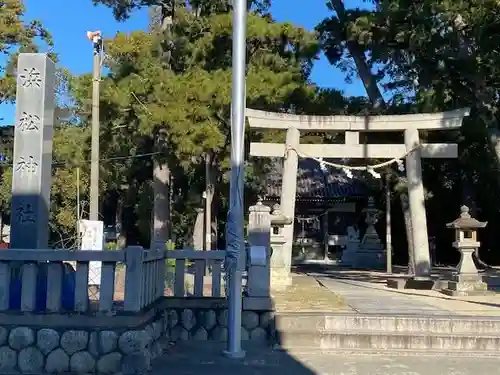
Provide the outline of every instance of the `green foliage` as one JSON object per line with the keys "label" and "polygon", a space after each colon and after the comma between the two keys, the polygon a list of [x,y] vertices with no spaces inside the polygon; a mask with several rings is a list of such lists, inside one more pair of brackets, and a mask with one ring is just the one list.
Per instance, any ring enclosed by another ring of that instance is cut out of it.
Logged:
{"label": "green foliage", "polygon": [[[175,242],[174,242],[170,240],[165,243],[165,247],[167,251],[172,251],[176,249],[176,247]],[[175,259],[167,259],[166,262],[166,266],[170,268],[171,271],[175,270]]]}
{"label": "green foliage", "polygon": [[[41,46],[52,48],[53,43],[50,35],[38,20],[25,21],[25,8],[22,2],[18,0],[7,0],[0,3],[0,53],[6,56],[5,62],[0,68],[0,104],[14,102],[16,90],[16,66],[18,54],[22,52],[38,52]],[[75,171],[66,165],[67,161],[77,158],[81,159],[79,152],[86,139],[77,128],[66,127],[62,126],[56,130],[54,140],[54,159],[63,161],[54,171],[52,193],[52,206],[51,227],[58,239],[64,239],[75,234],[76,203],[75,181]],[[6,219],[10,213],[10,206],[12,173],[11,166],[1,166],[0,203],[3,218]],[[2,154],[12,160],[13,145],[11,137],[3,133],[0,147]],[[64,96],[64,86],[66,73],[62,71],[57,74],[59,87],[57,92],[59,100]],[[81,193],[85,194],[85,177],[83,176]],[[61,123],[60,117],[64,111],[58,110],[56,120]],[[55,53],[48,53],[52,59],[56,60]]]}
{"label": "green foliage", "polygon": [[35,52],[39,49],[36,43],[43,42],[49,46],[53,45],[50,34],[43,27],[39,20],[34,20],[27,23],[24,18],[25,8],[21,0],[6,0],[1,2],[0,7],[0,53],[7,56],[6,63],[0,67],[0,103],[13,102],[15,95],[16,84],[15,75],[17,56],[19,52]]}
{"label": "green foliage", "polygon": [[[193,9],[195,14],[204,15],[222,12],[228,12],[231,8],[231,0],[212,0],[208,1],[204,0],[179,1],[169,0],[92,0],[95,5],[101,4],[111,8],[116,19],[121,21],[127,19],[134,10],[144,7],[156,7],[163,8],[160,12],[165,9],[169,10],[173,7],[186,7],[188,6]],[[259,13],[265,14],[268,10],[271,4],[271,0],[247,0],[248,7]]]}
{"label": "green foliage", "polygon": [[109,242],[105,244],[104,250],[109,251],[113,251],[118,249],[117,243],[115,242]]}
{"label": "green foliage", "polygon": [[[464,121],[464,126],[460,132],[449,132],[447,136],[438,135],[439,140],[459,142],[460,152],[458,161],[424,161],[424,178],[427,189],[430,230],[442,237],[444,223],[454,218],[461,203],[470,204],[482,219],[498,223],[500,203],[497,192],[500,185],[500,154],[497,148],[498,117],[499,56],[494,46],[498,44],[500,20],[500,2],[493,0],[480,1],[430,0],[421,1],[395,0],[373,0],[371,9],[345,9],[342,0],[330,0],[331,13],[317,27],[322,47],[331,63],[344,70],[348,79],[359,74],[373,103],[382,88],[389,99],[384,108],[385,113],[405,113],[436,112],[463,107],[472,107],[471,116]],[[423,138],[427,139],[432,135],[423,133]],[[486,238],[492,239],[494,229]],[[379,85],[368,85],[372,80]]]}
{"label": "green foliage", "polygon": [[[500,3],[495,0],[383,0],[372,0],[370,9],[346,9],[342,0],[329,0],[330,12],[313,33],[287,22],[275,22],[269,14],[270,0],[249,1],[247,49],[247,107],[282,112],[329,114],[407,113],[434,112],[468,106],[472,107],[472,116],[466,120],[462,130],[433,138],[432,134],[422,133],[423,140],[459,142],[461,155],[457,161],[423,162],[432,232],[455,215],[454,206],[470,198],[481,210],[481,220],[499,222],[500,153],[494,149],[499,113],[500,56],[495,48],[500,42]],[[122,202],[124,230],[131,241],[147,246],[149,242],[153,197],[152,178],[154,161],[167,163],[172,175],[172,237],[180,247],[189,242],[196,209],[202,204],[201,194],[205,188],[204,173],[204,154],[211,153],[215,190],[214,206],[219,224],[223,225],[227,205],[230,131],[232,22],[231,2],[227,0],[191,1],[149,0],[92,0],[112,9],[118,20],[126,19],[135,9],[152,6],[159,17],[149,32],[120,33],[105,42],[107,75],[101,80],[101,196]],[[87,204],[89,164],[89,133],[92,81],[90,74],[74,77],[61,70],[59,77],[62,96],[70,94],[75,106],[68,111],[78,122],[62,121],[55,129],[54,158],[51,225],[59,238],[74,235],[77,200],[86,211]],[[50,37],[38,22],[26,23],[23,19],[24,9],[18,0],[4,1],[0,9],[0,51],[12,57],[4,68],[5,75],[0,80],[0,103],[14,99],[15,70],[13,62],[18,51],[35,50],[34,40],[44,39],[50,45]],[[340,91],[320,89],[309,82],[312,66],[321,50],[331,63],[345,71],[347,80],[359,74],[370,98],[345,98]],[[253,204],[269,165],[268,161],[247,159],[245,202]],[[0,203],[7,213],[10,198],[10,170],[4,167],[0,189]],[[259,130],[245,133],[247,142],[283,139],[283,132]],[[301,142],[338,143],[338,134],[304,133]],[[398,193],[405,191],[405,180],[393,173]],[[164,144],[155,143],[160,133],[167,135]],[[77,166],[80,173],[79,198],[76,187]],[[0,145],[5,152],[11,146],[6,143]],[[377,139],[384,140],[387,135],[379,134]],[[449,201],[444,210],[442,201]]]}
{"label": "green foliage", "polygon": [[[81,172],[77,181],[77,167],[85,164],[86,142],[88,138],[88,131],[84,128],[66,125],[56,128],[54,135],[53,158],[51,198],[51,205],[50,228],[58,246],[67,246],[68,242],[74,245],[76,236],[77,202],[80,198],[82,212],[88,211],[86,196],[88,191],[89,181],[85,168],[81,168]],[[12,167],[4,169],[0,186],[0,204],[3,209],[3,214],[7,217],[10,213],[10,206],[12,179]],[[77,186],[79,182],[79,197],[77,197]]]}
{"label": "green foliage", "polygon": [[[201,13],[181,5],[176,7],[174,22],[168,34],[158,30],[148,33],[137,31],[128,35],[119,33],[112,39],[104,41],[108,57],[105,62],[110,74],[103,79],[101,87],[101,152],[103,157],[128,154],[136,155],[154,153],[153,157],[136,158],[119,163],[103,163],[101,190],[118,192],[122,197],[126,207],[137,219],[134,227],[126,229],[140,231],[144,243],[149,235],[152,200],[151,180],[153,159],[168,163],[173,175],[173,236],[179,244],[188,244],[196,209],[201,203],[201,193],[204,189],[203,155],[208,152],[214,155],[212,166],[215,176],[216,194],[215,201],[221,215],[225,215],[229,162],[231,82],[231,58],[232,14],[212,1],[209,7],[207,2]],[[318,52],[318,44],[314,34],[288,23],[278,23],[257,12],[248,15],[248,43],[247,102],[249,107],[281,111],[290,108],[301,112],[309,110],[318,102],[331,103],[330,96],[344,105],[344,101],[338,92],[320,92],[308,83],[310,70]],[[70,88],[75,97],[80,115],[84,122],[90,111],[91,78],[87,75],[72,79]],[[247,168],[248,187],[259,188],[261,166],[255,163]],[[118,18],[136,6],[148,5],[143,2],[134,3],[126,9],[118,2],[109,3],[117,12]],[[160,128],[167,133],[164,146],[152,146]],[[166,65],[162,51],[165,44],[170,45],[171,60]],[[248,132],[249,139],[256,136]]]}

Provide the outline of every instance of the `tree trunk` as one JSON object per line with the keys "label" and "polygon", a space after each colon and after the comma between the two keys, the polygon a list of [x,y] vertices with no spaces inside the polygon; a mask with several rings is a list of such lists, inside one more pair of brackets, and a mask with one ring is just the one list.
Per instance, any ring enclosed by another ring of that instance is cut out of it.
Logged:
{"label": "tree trunk", "polygon": [[[155,161],[153,173],[153,192],[154,196],[153,211],[153,228],[151,242],[152,245],[156,244],[163,246],[170,238],[171,220],[170,205],[170,192],[171,170],[166,162],[159,162]],[[159,19],[156,21],[161,21],[160,27],[165,37],[168,37],[172,25],[175,5],[174,1],[162,2],[155,10]],[[155,144],[158,150],[164,150],[167,136],[166,129],[160,128]],[[167,68],[169,67],[171,54],[169,48],[164,48],[164,43],[162,43],[162,55]]]}
{"label": "tree trunk", "polygon": [[[355,63],[359,76],[362,81],[368,96],[374,108],[378,109],[385,106],[385,102],[382,94],[378,86],[376,77],[371,73],[371,69],[366,62],[363,48],[362,48],[356,40],[347,40],[347,47]],[[346,12],[344,4],[342,0],[330,0],[337,14],[337,16],[341,24],[345,24],[346,20]]]}
{"label": "tree trunk", "polygon": [[496,128],[489,128],[488,131],[488,135],[491,147],[494,152],[496,159],[497,164],[500,166],[500,130]]}
{"label": "tree trunk", "polygon": [[117,200],[116,213],[115,224],[116,222],[115,228],[117,232],[117,239],[116,243],[117,245],[117,249],[121,249],[125,248],[127,244],[127,240],[126,233],[123,223],[123,197],[119,196]]}
{"label": "tree trunk", "polygon": [[[168,163],[154,161],[153,180],[153,192],[154,196],[153,211],[153,231],[151,241],[151,246],[156,245],[163,246],[170,238],[170,221],[171,217],[170,212],[170,186],[171,172],[167,164]],[[165,142],[165,130],[160,130],[156,144],[157,142],[158,149],[162,149]]]}

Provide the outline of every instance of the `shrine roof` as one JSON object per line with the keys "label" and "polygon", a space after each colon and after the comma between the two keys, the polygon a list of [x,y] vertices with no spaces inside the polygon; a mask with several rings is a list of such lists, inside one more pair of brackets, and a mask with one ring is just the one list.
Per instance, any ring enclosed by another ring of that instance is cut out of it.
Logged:
{"label": "shrine roof", "polygon": [[[297,199],[308,199],[312,198],[323,199],[356,198],[364,197],[368,195],[368,187],[366,183],[358,177],[349,178],[341,171],[328,167],[324,172],[320,167],[318,162],[312,159],[299,158],[297,178]],[[282,174],[282,165],[281,161],[275,161],[271,171],[267,176],[263,192],[266,198],[277,198],[281,196]]]}

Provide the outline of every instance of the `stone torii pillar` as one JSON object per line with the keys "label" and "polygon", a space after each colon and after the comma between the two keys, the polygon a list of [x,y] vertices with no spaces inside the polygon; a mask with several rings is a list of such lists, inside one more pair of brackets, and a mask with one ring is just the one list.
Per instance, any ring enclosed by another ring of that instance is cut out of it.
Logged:
{"label": "stone torii pillar", "polygon": [[[283,164],[283,169],[280,207],[282,216],[292,219],[289,224],[283,226],[282,235],[285,241],[283,248],[283,256],[292,258],[292,252],[294,229],[294,222],[296,198],[298,165],[298,154],[292,149],[287,149],[286,152]],[[288,128],[286,136],[286,144],[294,148],[298,148],[300,143],[300,131],[296,128]]]}
{"label": "stone torii pillar", "polygon": [[[286,144],[252,142],[250,148],[250,155],[260,157],[285,157],[282,185],[281,207],[286,216],[294,216],[296,193],[298,154],[306,157],[340,159],[344,158],[387,159],[406,157],[406,168],[408,180],[408,191],[412,223],[412,232],[416,264],[416,277],[427,277],[430,272],[430,261],[421,166],[421,158],[456,158],[458,154],[458,144],[435,143],[421,144],[419,138],[419,130],[448,130],[460,128],[464,117],[469,115],[469,109],[465,108],[446,112],[431,114],[391,115],[383,116],[311,116],[276,113],[247,109],[246,114],[251,128],[288,130]],[[299,144],[300,131],[330,131],[345,132],[345,144]],[[359,133],[364,132],[405,132],[405,144],[359,144]],[[286,242],[284,251],[291,255],[291,246],[293,238],[293,225],[285,227]]]}

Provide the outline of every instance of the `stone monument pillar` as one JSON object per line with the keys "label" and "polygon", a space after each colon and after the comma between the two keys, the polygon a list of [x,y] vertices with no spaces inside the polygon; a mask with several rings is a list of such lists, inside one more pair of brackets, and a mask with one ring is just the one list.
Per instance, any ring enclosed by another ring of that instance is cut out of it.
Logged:
{"label": "stone monument pillar", "polygon": [[363,211],[366,215],[365,220],[367,228],[359,247],[354,263],[354,267],[359,268],[381,268],[385,267],[385,254],[384,247],[376,231],[374,225],[378,222],[379,211],[375,206],[374,200],[371,196],[368,201],[368,206]]}
{"label": "stone monument pillar", "polygon": [[18,57],[17,76],[16,117],[14,141],[11,216],[11,233],[10,248],[39,249],[48,248],[48,228],[50,201],[53,129],[55,103],[55,65],[46,54],[23,53]]}

